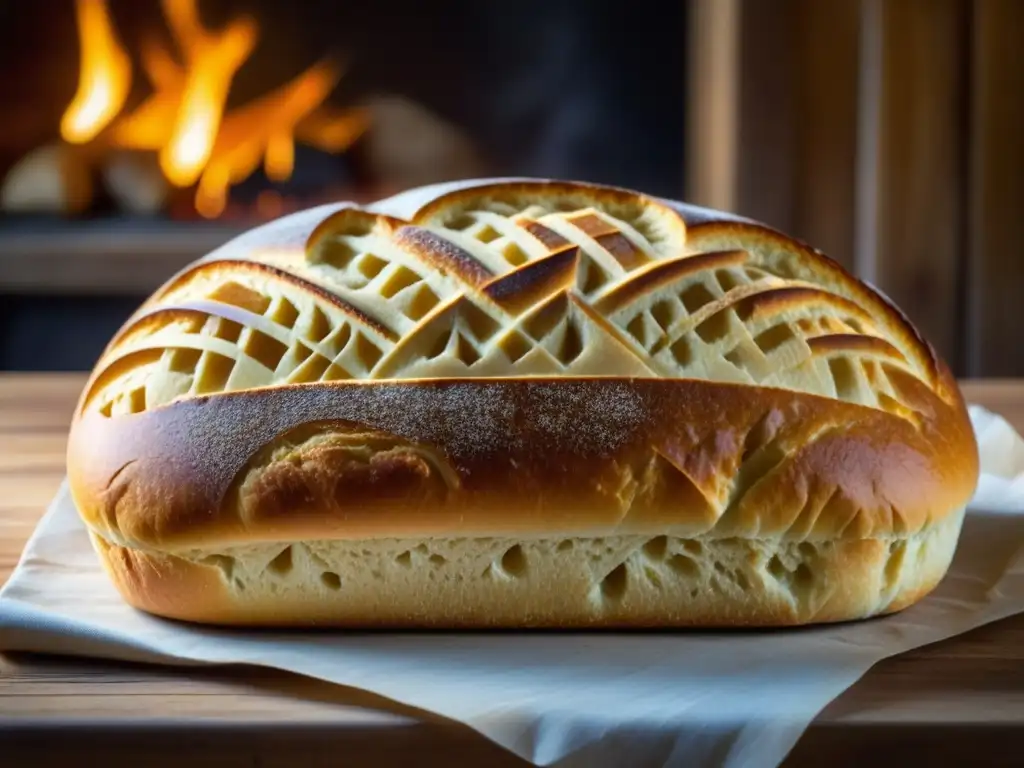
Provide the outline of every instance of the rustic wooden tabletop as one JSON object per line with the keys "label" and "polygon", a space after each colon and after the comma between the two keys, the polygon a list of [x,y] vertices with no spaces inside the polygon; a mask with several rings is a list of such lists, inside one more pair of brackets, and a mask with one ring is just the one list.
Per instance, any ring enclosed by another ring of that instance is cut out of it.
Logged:
{"label": "rustic wooden tabletop", "polygon": [[[323,765],[525,765],[520,761],[463,726],[354,690],[262,669],[244,667],[196,671],[18,654],[0,655],[0,764],[101,764],[218,766]],[[1024,615],[881,662],[821,713],[787,760],[787,765],[866,765],[883,758],[928,765],[1019,765],[1024,749]],[[54,494],[63,475],[66,432],[73,406],[85,378],[77,374],[0,375],[0,584],[9,576],[31,531]],[[1024,433],[1024,381],[965,382],[965,397],[1004,416]]]}

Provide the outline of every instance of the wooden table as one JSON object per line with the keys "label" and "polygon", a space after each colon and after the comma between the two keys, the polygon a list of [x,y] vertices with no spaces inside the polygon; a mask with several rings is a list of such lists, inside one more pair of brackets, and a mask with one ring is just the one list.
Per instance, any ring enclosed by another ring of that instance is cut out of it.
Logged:
{"label": "wooden table", "polygon": [[[256,668],[192,671],[21,655],[0,655],[0,765],[15,765],[47,759],[46,764],[101,764],[199,766],[339,765],[526,765],[465,727],[355,690]],[[883,758],[924,765],[1019,765],[1024,751],[1024,616],[1019,616],[882,662],[822,712],[792,753],[786,765],[866,765]],[[26,540],[63,476],[66,427],[84,377],[69,375],[0,375],[0,583],[9,576]],[[1005,416],[1024,432],[1024,381],[966,383],[965,396]]]}

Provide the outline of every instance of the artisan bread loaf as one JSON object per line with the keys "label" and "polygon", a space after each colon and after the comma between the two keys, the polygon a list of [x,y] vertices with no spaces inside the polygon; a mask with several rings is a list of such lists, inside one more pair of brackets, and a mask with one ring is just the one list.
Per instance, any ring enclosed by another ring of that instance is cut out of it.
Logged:
{"label": "artisan bread loaf", "polygon": [[770,626],[856,619],[903,609],[931,591],[947,571],[978,472],[977,448],[961,396],[948,369],[909,321],[884,297],[811,248],[761,224],[616,188],[529,180],[484,180],[412,191],[367,209],[338,204],[286,217],[245,234],[169,279],[123,326],[99,359],[76,410],[68,448],[69,488],[109,576],[130,605],[165,617],[218,624],[378,627],[559,627]]}

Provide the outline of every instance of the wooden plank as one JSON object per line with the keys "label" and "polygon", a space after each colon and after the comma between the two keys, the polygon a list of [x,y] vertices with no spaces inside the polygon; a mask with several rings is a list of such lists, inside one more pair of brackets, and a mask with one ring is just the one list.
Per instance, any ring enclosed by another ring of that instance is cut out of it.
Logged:
{"label": "wooden plank", "polygon": [[[38,504],[33,506],[17,507],[8,504],[0,507],[0,585],[2,585],[14,570],[20,560],[25,545],[59,485],[59,476],[55,482],[46,482],[38,484],[39,494]],[[0,488],[6,488],[5,480],[0,477]]]}
{"label": "wooden plank", "polygon": [[[110,728],[87,725],[56,731],[50,729],[4,734],[4,758],[8,765],[81,766],[96,763],[114,766],[145,766],[149,768],[237,768],[292,768],[298,764],[306,768],[404,768],[409,765],[437,768],[444,766],[484,766],[498,768],[520,768],[531,765],[464,726],[437,727],[416,725],[389,729],[376,724],[363,726],[326,722],[295,725],[270,720],[223,723],[189,718],[184,708],[178,720],[149,727]],[[232,701],[222,702],[230,709]]]}
{"label": "wooden plank", "polygon": [[779,0],[769,3],[744,0],[741,16],[737,141],[737,212],[791,234],[796,234],[798,193],[797,186],[799,147],[797,143],[799,114],[802,110],[798,71],[801,64],[800,24],[793,22],[803,0]]}
{"label": "wooden plank", "polygon": [[804,239],[849,268],[853,267],[860,25],[861,0],[830,0],[827,4],[816,0],[800,0],[797,18],[800,60],[798,70],[800,98],[796,129],[797,145],[796,217],[793,234]]}
{"label": "wooden plank", "polygon": [[970,131],[973,143],[970,214],[969,374],[976,376],[1018,376],[1024,374],[1024,346],[1020,338],[1024,312],[1024,131],[1024,3],[1019,0],[979,0],[973,4],[973,59]]}
{"label": "wooden plank", "polygon": [[881,90],[879,112],[875,243],[877,285],[899,305],[958,373],[962,371],[962,295],[959,278],[965,233],[966,142],[963,118],[967,94],[963,63],[966,56],[966,5],[964,0],[904,0],[881,3],[878,20],[881,25]]}
{"label": "wooden plank", "polygon": [[86,376],[80,373],[46,374],[4,373],[0,378],[0,435],[30,432],[53,432],[66,433],[76,402],[85,383]]}
{"label": "wooden plank", "polygon": [[64,452],[67,441],[66,436],[59,432],[42,432],[25,434],[10,434],[3,436],[4,449],[0,454],[0,478],[18,479],[42,472],[62,471],[65,463]]}
{"label": "wooden plank", "polygon": [[738,51],[740,0],[690,0],[687,112],[688,120],[687,141],[686,196],[687,202],[733,212],[736,203]]}
{"label": "wooden plank", "polygon": [[738,211],[807,241],[847,267],[853,267],[861,0],[782,0],[770,3],[747,0],[742,7],[740,114],[738,122]]}
{"label": "wooden plank", "polygon": [[[20,654],[0,656],[0,715],[38,721],[54,718],[64,722],[101,719],[125,724],[181,712],[197,720],[209,718],[229,722],[274,721],[280,725],[357,718],[355,708],[380,710],[378,724],[403,718],[428,719],[417,710],[390,702],[372,694],[262,668],[171,669]],[[904,723],[947,725],[981,722],[991,724],[1024,722],[1024,615],[973,630],[953,640],[934,644],[883,662],[822,712],[817,724],[884,727]],[[1003,706],[979,707],[979,701],[999,701]]]}
{"label": "wooden plank", "polygon": [[[173,669],[16,654],[0,657],[0,718],[5,758],[15,764],[14,756],[48,757],[44,764],[79,764],[76,754],[102,755],[120,765],[194,765],[241,766],[338,765],[337,754],[345,754],[344,765],[407,766],[410,755],[417,754],[416,764],[522,766],[527,764],[462,725],[366,692],[259,667],[210,668],[205,670]],[[181,743],[182,727],[190,733],[189,744]],[[160,759],[167,750],[174,754],[174,761]],[[56,728],[62,737],[52,738]]]}
{"label": "wooden plank", "polygon": [[68,429],[76,400],[85,380],[84,374],[7,374],[0,376],[0,500],[0,585],[5,581],[18,562],[24,545],[39,519],[52,500],[66,471],[65,455]]}
{"label": "wooden plank", "polygon": [[50,503],[58,489],[62,480],[66,473],[64,465],[54,466],[51,470],[20,477],[7,475],[0,476],[0,484],[4,497],[0,502],[0,515],[6,518],[0,525],[0,527],[16,523],[19,516],[29,515],[34,521]]}

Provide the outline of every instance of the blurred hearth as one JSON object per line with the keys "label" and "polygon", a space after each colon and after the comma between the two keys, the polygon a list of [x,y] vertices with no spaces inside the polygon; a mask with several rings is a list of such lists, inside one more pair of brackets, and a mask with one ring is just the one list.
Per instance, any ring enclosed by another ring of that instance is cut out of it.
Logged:
{"label": "blurred hearth", "polygon": [[[585,179],[676,197],[682,190],[684,168],[685,4],[655,0],[644,14],[621,14],[615,6],[568,0],[523,0],[513,6],[456,0],[438,2],[349,0],[49,0],[0,4],[0,97],[4,117],[0,132],[0,370],[88,370],[115,331],[151,292],[180,269],[257,224],[326,202],[376,200],[418,185],[499,174]],[[624,55],[622,40],[645,40]],[[651,15],[666,21],[652,28]]]}
{"label": "blurred hearth", "polygon": [[8,127],[0,136],[0,292],[145,295],[176,270],[248,228],[296,210],[338,200],[371,201],[420,184],[487,173],[480,154],[465,132],[407,96],[382,93],[346,98],[344,87],[349,58],[344,52],[325,55],[297,71],[284,71],[283,58],[262,54],[272,31],[233,6],[210,24],[199,0],[166,0],[148,5],[148,15],[105,0],[75,0],[74,30],[78,61],[75,91],[50,100],[37,99],[17,104],[6,116]]}

